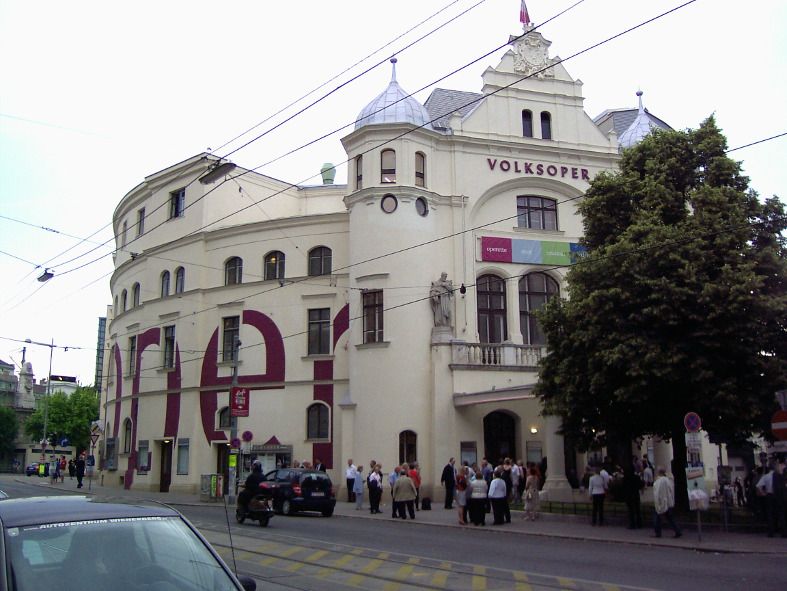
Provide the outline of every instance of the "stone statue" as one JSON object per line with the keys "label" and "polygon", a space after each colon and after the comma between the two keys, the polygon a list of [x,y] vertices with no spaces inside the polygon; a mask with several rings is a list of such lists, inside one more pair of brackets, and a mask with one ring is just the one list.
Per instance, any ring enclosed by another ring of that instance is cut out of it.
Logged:
{"label": "stone statue", "polygon": [[454,290],[452,281],[448,280],[446,272],[442,272],[440,279],[432,282],[430,291],[431,303],[434,315],[434,323],[435,327],[452,327],[452,299]]}

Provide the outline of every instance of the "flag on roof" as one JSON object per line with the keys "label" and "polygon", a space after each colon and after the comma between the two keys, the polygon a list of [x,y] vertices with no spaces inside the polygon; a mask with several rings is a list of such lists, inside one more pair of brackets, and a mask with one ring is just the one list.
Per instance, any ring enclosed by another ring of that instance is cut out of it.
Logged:
{"label": "flag on roof", "polygon": [[520,17],[520,21],[523,25],[527,25],[531,23],[526,4],[525,0],[521,0]]}

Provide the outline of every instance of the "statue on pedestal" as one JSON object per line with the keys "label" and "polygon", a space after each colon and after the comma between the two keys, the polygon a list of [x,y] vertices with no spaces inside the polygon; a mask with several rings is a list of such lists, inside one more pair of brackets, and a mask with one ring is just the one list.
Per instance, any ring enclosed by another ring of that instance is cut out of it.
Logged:
{"label": "statue on pedestal", "polygon": [[432,282],[430,292],[431,301],[434,317],[434,327],[452,327],[452,302],[454,289],[452,281],[448,280],[446,272],[442,272],[440,279]]}

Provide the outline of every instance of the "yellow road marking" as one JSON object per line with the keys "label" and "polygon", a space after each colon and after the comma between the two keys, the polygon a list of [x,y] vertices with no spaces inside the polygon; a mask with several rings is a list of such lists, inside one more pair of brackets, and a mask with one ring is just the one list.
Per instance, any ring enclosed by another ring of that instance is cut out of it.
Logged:
{"label": "yellow road marking", "polygon": [[279,557],[267,557],[258,562],[260,563],[259,564],[266,566],[270,565],[279,559],[277,558]]}
{"label": "yellow road marking", "polygon": [[304,559],[307,562],[314,562],[318,560],[329,553],[325,550],[319,550]]}
{"label": "yellow road marking", "polygon": [[345,565],[349,563],[354,557],[354,555],[350,554],[346,554],[335,561],[334,560],[333,566],[336,567],[340,567]]}
{"label": "yellow road marking", "polygon": [[574,580],[566,578],[561,577],[557,577],[557,580],[561,587],[569,588],[573,589],[577,588],[576,582]]}
{"label": "yellow road marking", "polygon": [[528,583],[521,582],[517,582],[516,584],[515,582],[515,591],[533,591],[533,587]]}
{"label": "yellow road marking", "polygon": [[411,564],[416,565],[420,564],[420,558],[418,557],[410,557],[408,560],[408,564]]}
{"label": "yellow road marking", "polygon": [[447,583],[449,572],[452,568],[452,564],[449,562],[442,562],[438,567],[443,570],[435,572],[430,583],[434,586],[444,587]]}
{"label": "yellow road marking", "polygon": [[351,551],[352,554],[357,555],[361,555],[365,550],[366,549],[360,548],[356,548]]}
{"label": "yellow road marking", "polygon": [[360,574],[354,574],[347,580],[347,584],[355,587],[358,586],[362,586],[364,581],[365,581],[366,577]]}
{"label": "yellow road marking", "polygon": [[383,590],[384,591],[398,591],[398,588],[399,590],[401,586],[400,584],[395,582],[389,581],[384,585]]}
{"label": "yellow road marking", "polygon": [[293,555],[305,549],[299,546],[293,546],[281,552],[280,556],[283,557],[288,557]]}
{"label": "yellow road marking", "polygon": [[620,591],[620,587],[616,585],[612,584],[603,584],[602,586],[605,591]]}
{"label": "yellow road marking", "polygon": [[285,569],[289,572],[295,572],[299,570],[305,566],[305,563],[301,562],[293,562]]}
{"label": "yellow road marking", "polygon": [[379,559],[386,560],[390,557],[390,553],[388,552],[379,552],[377,556]]}
{"label": "yellow road marking", "polygon": [[412,572],[414,568],[414,565],[407,564],[401,566],[398,570],[393,576],[398,579],[406,579]]}
{"label": "yellow road marking", "polygon": [[375,559],[368,562],[364,567],[359,570],[360,573],[369,574],[375,570],[384,563],[384,560]]}

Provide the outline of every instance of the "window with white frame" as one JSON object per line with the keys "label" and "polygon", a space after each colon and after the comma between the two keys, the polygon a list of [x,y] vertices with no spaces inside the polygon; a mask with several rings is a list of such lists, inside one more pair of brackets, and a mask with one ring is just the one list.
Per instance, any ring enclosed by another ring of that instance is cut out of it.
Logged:
{"label": "window with white frame", "polygon": [[185,288],[185,271],[184,267],[178,267],[175,272],[175,293],[178,294],[183,293]]}
{"label": "window with white frame", "polygon": [[161,291],[160,293],[162,298],[167,297],[170,291],[170,275],[169,271],[165,270],[161,275]]}
{"label": "window with white frame", "polygon": [[284,279],[285,275],[285,256],[283,252],[277,251],[273,251],[264,256],[264,280]]}
{"label": "window with white frame", "polygon": [[137,470],[140,472],[145,472],[149,470],[149,440],[140,440],[138,444],[137,465]]}
{"label": "window with white frame", "polygon": [[163,365],[165,369],[171,369],[175,367],[175,325],[165,326],[164,329]]}
{"label": "window with white frame", "polygon": [[144,232],[145,228],[145,208],[143,207],[137,211],[137,236],[141,236]]}
{"label": "window with white frame", "polygon": [[330,248],[322,246],[313,248],[309,253],[308,272],[308,276],[313,276],[330,275],[332,270],[332,252]]}
{"label": "window with white frame", "polygon": [[239,335],[240,321],[240,316],[223,317],[222,356],[222,361],[226,362],[237,361],[238,357],[238,348],[240,339]]}
{"label": "window with white frame", "polygon": [[169,218],[171,219],[181,217],[184,215],[185,203],[185,188],[182,188],[170,193],[170,205]]}
{"label": "window with white frame", "polygon": [[384,340],[383,321],[383,290],[363,290],[362,295],[363,321],[363,343],[371,343],[381,342]]}
{"label": "window with white frame", "polygon": [[241,257],[231,257],[225,264],[225,285],[233,285],[242,283],[242,277],[243,263]]}
{"label": "window with white frame", "polygon": [[128,360],[127,358],[128,374],[130,376],[134,376],[136,368],[137,346],[137,336],[131,336],[128,340]]}
{"label": "window with white frame", "polygon": [[177,463],[176,473],[179,475],[185,475],[189,473],[189,438],[179,438],[177,441]]}
{"label": "window with white frame", "polygon": [[141,302],[141,287],[139,283],[135,283],[132,288],[132,307],[138,307]]}
{"label": "window with white frame", "polygon": [[124,422],[123,429],[123,435],[124,439],[123,444],[123,453],[130,454],[132,447],[132,422],[130,418],[126,418]]}
{"label": "window with white frame", "polygon": [[381,152],[381,183],[396,183],[396,154],[394,150],[390,149],[386,149]]}
{"label": "window with white frame", "polygon": [[553,199],[536,196],[517,196],[517,213],[518,227],[539,230],[557,230],[557,202]]}
{"label": "window with white frame", "polygon": [[421,152],[416,152],[415,157],[415,185],[421,187],[426,187],[426,155]]}
{"label": "window with white frame", "polygon": [[330,308],[323,308],[319,309],[308,309],[308,355],[330,354]]}
{"label": "window with white frame", "polygon": [[535,345],[546,345],[546,336],[535,313],[544,306],[551,299],[559,296],[559,290],[558,283],[549,276],[543,273],[530,273],[519,279],[519,309],[521,330],[524,344]]}
{"label": "window with white frame", "polygon": [[329,439],[330,435],[330,419],[328,406],[322,403],[314,403],[308,407],[307,414],[307,439],[313,440],[316,439]]}

